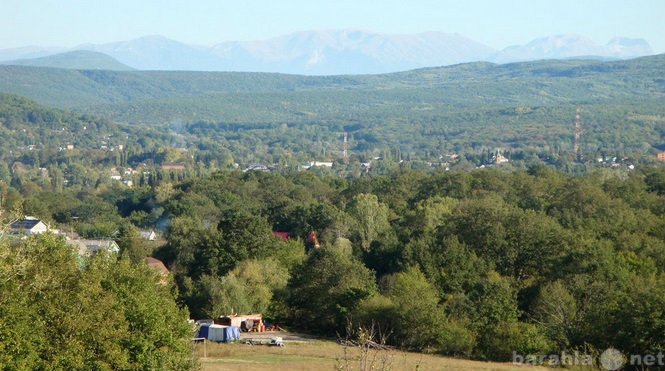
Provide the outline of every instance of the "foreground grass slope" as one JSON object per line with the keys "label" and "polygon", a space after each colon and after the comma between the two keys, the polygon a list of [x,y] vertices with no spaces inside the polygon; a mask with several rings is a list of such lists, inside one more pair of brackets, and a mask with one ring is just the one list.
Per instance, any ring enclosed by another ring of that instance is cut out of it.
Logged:
{"label": "foreground grass slope", "polygon": [[[208,357],[204,357],[204,347],[202,343],[195,345],[195,354],[200,358],[204,371],[252,371],[343,370],[357,370],[361,369],[360,352],[355,348],[347,348],[330,341],[318,341],[309,343],[297,343],[289,344],[285,347],[251,346],[243,344],[231,344],[207,343],[205,351]],[[509,363],[483,362],[444,357],[433,355],[387,350],[382,351],[371,351],[367,358],[366,366],[370,366],[374,359],[374,368],[365,369],[381,370],[458,371],[510,371],[514,370],[537,371],[551,370],[545,367],[526,365],[516,365]]]}

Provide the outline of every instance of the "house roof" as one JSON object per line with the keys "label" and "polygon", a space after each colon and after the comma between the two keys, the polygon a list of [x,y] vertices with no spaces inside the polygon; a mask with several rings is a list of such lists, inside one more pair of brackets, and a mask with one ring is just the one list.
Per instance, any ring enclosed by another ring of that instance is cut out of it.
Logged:
{"label": "house roof", "polygon": [[169,271],[166,267],[163,262],[155,258],[151,257],[146,257],[145,259],[147,264],[151,267],[152,267],[159,270],[162,275],[165,275],[169,273]]}
{"label": "house roof", "polygon": [[178,170],[179,169],[181,170],[185,168],[185,165],[181,163],[171,162],[163,162],[161,165],[162,169],[174,169]]}
{"label": "house roof", "polygon": [[150,230],[144,230],[139,232],[140,237],[144,239],[153,240],[156,238],[156,234],[154,231]]}
{"label": "house roof", "polygon": [[273,235],[273,236],[282,238],[283,240],[287,240],[289,237],[289,232],[272,231]]}
{"label": "house roof", "polygon": [[9,225],[10,228],[16,230],[30,230],[32,229],[40,223],[44,223],[39,220],[39,219],[32,217],[27,216],[22,219],[17,219],[11,222]]}
{"label": "house roof", "polygon": [[119,252],[119,247],[114,240],[95,240],[81,239],[79,240],[70,240],[69,243],[74,246],[78,247],[79,255],[88,255],[98,251],[102,249],[105,249],[111,252]]}

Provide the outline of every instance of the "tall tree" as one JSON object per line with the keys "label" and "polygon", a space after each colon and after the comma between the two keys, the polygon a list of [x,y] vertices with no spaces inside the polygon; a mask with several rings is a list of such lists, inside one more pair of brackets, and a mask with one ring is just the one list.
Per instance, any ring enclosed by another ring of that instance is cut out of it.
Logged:
{"label": "tall tree", "polygon": [[323,247],[312,250],[301,269],[297,270],[289,283],[290,292],[287,302],[292,309],[291,320],[298,327],[324,333],[343,329],[349,314],[358,307],[361,302],[376,292],[376,287],[373,274],[360,262],[339,249]]}
{"label": "tall tree", "polygon": [[437,349],[441,346],[440,339],[446,321],[443,310],[439,305],[439,298],[436,290],[427,280],[418,268],[410,267],[406,271],[395,274],[391,285],[390,296],[396,307],[395,334],[397,343],[409,349],[418,350],[424,350],[430,347]]}
{"label": "tall tree", "polygon": [[359,242],[363,250],[367,251],[373,241],[383,238],[390,234],[389,209],[385,204],[379,203],[377,195],[362,193],[355,196],[349,206],[348,213],[356,220],[354,231],[355,237]]}

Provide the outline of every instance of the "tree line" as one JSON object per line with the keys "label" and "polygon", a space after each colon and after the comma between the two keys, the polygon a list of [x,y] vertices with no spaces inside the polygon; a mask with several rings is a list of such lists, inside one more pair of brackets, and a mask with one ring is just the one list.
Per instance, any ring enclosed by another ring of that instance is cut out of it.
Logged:
{"label": "tree line", "polygon": [[[344,330],[349,318],[362,323],[375,322],[391,333],[390,342],[408,349],[492,360],[508,360],[513,350],[523,354],[540,354],[589,346],[602,351],[611,345],[631,354],[651,354],[664,346],[665,322],[661,309],[665,295],[665,198],[663,169],[628,172],[601,171],[581,176],[569,176],[540,165],[525,171],[507,173],[494,170],[426,173],[412,170],[348,181],[298,172],[280,175],[260,172],[218,174],[176,185],[164,207],[170,221],[166,231],[167,243],[154,253],[174,269],[181,299],[196,317],[214,317],[234,311],[261,311],[274,320],[307,331],[331,336]],[[289,232],[288,241],[272,236],[272,231]],[[311,239],[312,232],[318,237],[316,246]]]}

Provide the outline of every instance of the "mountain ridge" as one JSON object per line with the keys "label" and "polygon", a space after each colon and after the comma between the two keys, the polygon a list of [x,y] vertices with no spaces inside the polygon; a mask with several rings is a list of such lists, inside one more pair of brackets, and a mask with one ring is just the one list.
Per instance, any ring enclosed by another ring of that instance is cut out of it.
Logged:
{"label": "mountain ridge", "polygon": [[107,54],[86,50],[74,50],[62,53],[54,54],[35,58],[14,60],[10,61],[2,61],[0,64],[11,65],[59,68],[79,70],[86,69],[122,71],[129,71],[135,69],[121,63]]}
{"label": "mountain ridge", "polygon": [[653,53],[651,48],[647,42],[641,39],[635,39],[620,37],[613,38],[605,45],[600,45],[581,35],[573,34],[560,34],[536,39],[522,46],[511,46],[503,49],[491,57],[491,61],[497,63],[508,63],[544,59],[592,58],[607,59],[623,59],[649,55]]}
{"label": "mountain ridge", "polygon": [[[653,54],[651,48],[645,40],[616,37],[605,45],[600,45],[580,35],[564,34],[536,39],[525,45],[519,45],[497,50],[459,34],[430,31],[414,34],[389,34],[355,29],[303,31],[264,40],[223,42],[210,46],[200,46],[183,43],[157,35],[147,36],[125,41],[102,44],[83,44],[68,50],[86,50],[103,53],[130,67],[141,70],[222,71],[257,72],[270,72],[307,75],[378,74],[480,61],[507,63],[532,60],[573,58],[578,57],[606,59],[627,59]],[[50,52],[32,47],[0,50],[0,60],[24,59],[33,56],[43,57]]]}
{"label": "mountain ridge", "polygon": [[[249,109],[266,109],[265,118],[294,111],[303,111],[288,119],[309,117],[312,112],[329,109],[328,99],[343,99],[359,104],[373,97],[372,109],[380,109],[386,102],[427,101],[434,105],[520,104],[537,105],[631,99],[662,99],[665,95],[663,72],[664,54],[623,61],[567,60],[538,61],[503,64],[479,62],[377,75],[313,76],[270,73],[226,72],[73,70],[23,66],[0,66],[0,91],[28,97],[49,106],[107,115],[125,122],[140,121],[158,122],[176,117],[188,120],[234,118],[236,114],[244,116],[246,100],[251,101]],[[305,99],[286,108],[280,101]]]}

